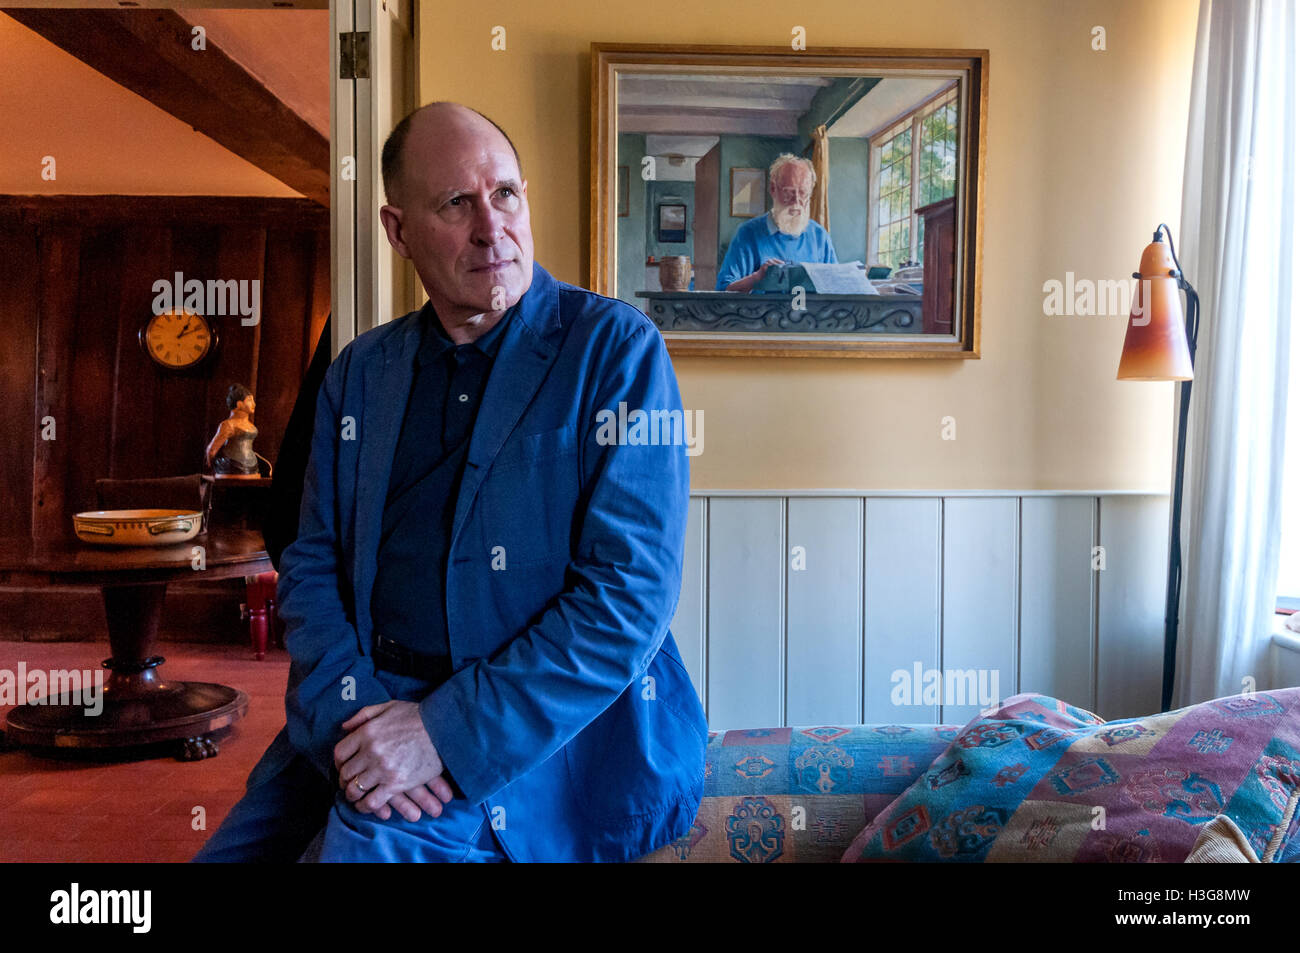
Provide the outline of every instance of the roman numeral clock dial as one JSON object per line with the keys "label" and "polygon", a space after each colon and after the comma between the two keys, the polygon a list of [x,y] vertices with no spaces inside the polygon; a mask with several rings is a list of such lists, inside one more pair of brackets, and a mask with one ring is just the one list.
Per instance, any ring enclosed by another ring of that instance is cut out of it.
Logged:
{"label": "roman numeral clock dial", "polygon": [[203,363],[214,351],[217,341],[216,331],[204,316],[193,313],[170,311],[152,317],[141,330],[139,336],[141,345],[150,358],[160,367],[173,371],[189,370]]}

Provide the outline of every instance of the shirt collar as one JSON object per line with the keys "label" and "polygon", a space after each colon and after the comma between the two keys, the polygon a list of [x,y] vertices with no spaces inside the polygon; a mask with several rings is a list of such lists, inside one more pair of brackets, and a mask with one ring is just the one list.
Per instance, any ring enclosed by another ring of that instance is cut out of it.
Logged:
{"label": "shirt collar", "polygon": [[[417,356],[417,366],[423,366],[438,358],[451,348],[457,347],[447,334],[430,301],[426,303],[420,314],[422,340]],[[518,306],[517,304],[509,309],[491,330],[467,346],[474,348],[489,358],[495,358],[500,346],[505,326],[511,319]]]}
{"label": "shirt collar", "polygon": [[770,211],[765,214],[765,218],[768,232],[769,235],[774,234],[779,230],[775,222],[774,217],[771,211]]}

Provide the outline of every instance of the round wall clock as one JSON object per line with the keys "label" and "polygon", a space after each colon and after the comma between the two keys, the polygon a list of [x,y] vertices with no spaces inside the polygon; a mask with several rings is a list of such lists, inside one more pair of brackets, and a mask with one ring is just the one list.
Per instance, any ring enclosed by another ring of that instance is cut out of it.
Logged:
{"label": "round wall clock", "polygon": [[141,329],[139,335],[141,345],[150,358],[160,367],[174,371],[189,370],[199,365],[213,353],[217,342],[217,334],[210,322],[203,315],[181,311],[169,311],[152,317]]}

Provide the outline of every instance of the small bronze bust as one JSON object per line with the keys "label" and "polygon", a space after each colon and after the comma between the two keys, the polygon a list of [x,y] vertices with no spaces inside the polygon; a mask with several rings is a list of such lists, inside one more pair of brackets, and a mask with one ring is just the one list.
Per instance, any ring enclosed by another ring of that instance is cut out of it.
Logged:
{"label": "small bronze bust", "polygon": [[226,403],[230,413],[229,417],[221,422],[217,431],[206,450],[206,461],[216,475],[233,476],[256,476],[260,475],[259,456],[251,448],[258,431],[252,420],[255,409],[255,399],[251,391],[241,384],[231,384],[227,394]]}

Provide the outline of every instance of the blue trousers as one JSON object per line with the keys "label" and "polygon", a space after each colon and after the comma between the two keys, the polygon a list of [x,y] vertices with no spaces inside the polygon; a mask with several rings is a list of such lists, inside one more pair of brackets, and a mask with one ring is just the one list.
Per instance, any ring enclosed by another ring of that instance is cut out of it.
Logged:
{"label": "blue trousers", "polygon": [[[286,734],[281,732],[250,775],[246,792],[199,853],[193,862],[493,862],[510,860],[494,835],[485,805],[472,805],[460,797],[452,800],[437,819],[426,815],[412,824],[394,811],[387,822],[355,810],[335,783],[323,777],[303,755],[292,755]],[[378,670],[377,676],[395,700],[419,701],[434,688],[429,682]],[[273,770],[290,758],[287,768]]]}
{"label": "blue trousers", "polygon": [[396,813],[387,821],[356,811],[340,792],[331,811],[326,825],[301,858],[301,862],[404,862],[408,863],[461,862],[500,862],[510,860],[493,834],[491,824],[483,806],[471,806],[462,799],[454,799],[437,819],[423,815],[419,822],[409,822]]}

